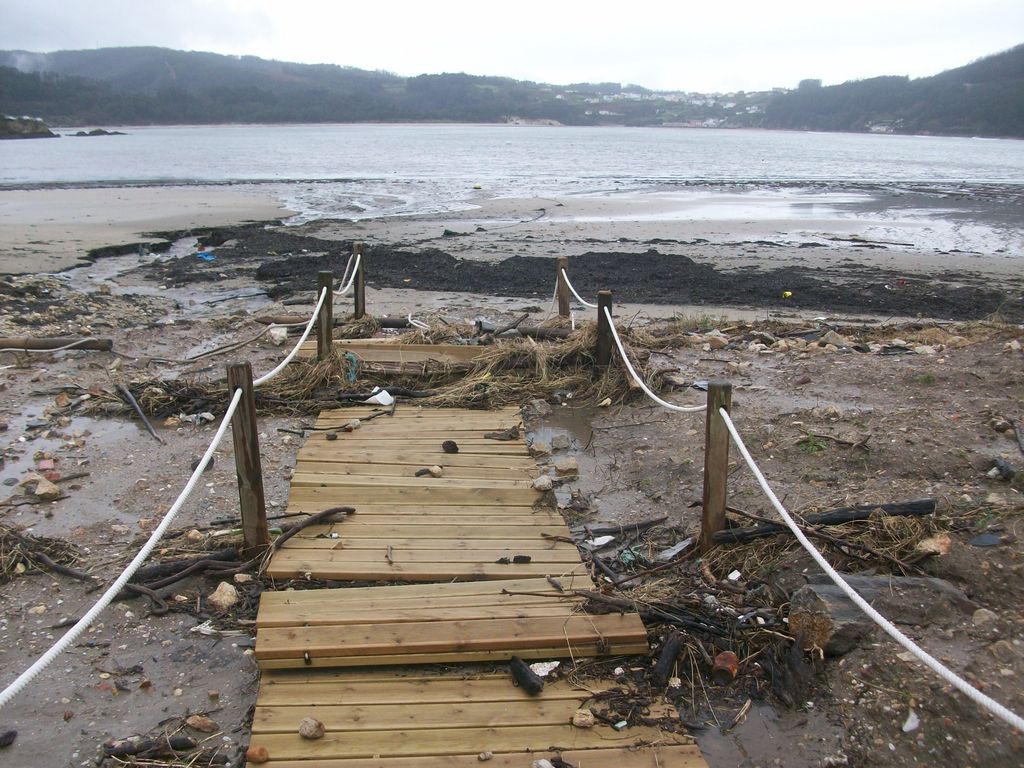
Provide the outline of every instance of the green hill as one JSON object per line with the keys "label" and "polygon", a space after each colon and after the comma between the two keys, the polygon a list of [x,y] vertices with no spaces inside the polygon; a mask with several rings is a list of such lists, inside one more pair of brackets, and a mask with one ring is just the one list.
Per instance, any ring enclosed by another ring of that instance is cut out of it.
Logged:
{"label": "green hill", "polygon": [[0,50],[0,113],[41,116],[51,124],[180,124],[237,122],[296,122],[437,121],[475,122],[550,121],[573,125],[678,125],[711,127],[893,132],[1024,137],[1024,45],[929,78],[884,77],[821,88],[817,81],[804,81],[796,91],[719,94],[655,92],[639,86],[613,83],[554,85],[459,73],[427,74],[411,77],[334,65],[310,65],[151,47],[114,48],[46,53]]}
{"label": "green hill", "polygon": [[774,98],[766,109],[764,127],[788,129],[838,131],[868,131],[976,136],[1024,137],[1024,44],[1009,50],[933,76],[911,80],[906,77],[881,77],[821,88],[815,81],[804,81],[797,90]]}

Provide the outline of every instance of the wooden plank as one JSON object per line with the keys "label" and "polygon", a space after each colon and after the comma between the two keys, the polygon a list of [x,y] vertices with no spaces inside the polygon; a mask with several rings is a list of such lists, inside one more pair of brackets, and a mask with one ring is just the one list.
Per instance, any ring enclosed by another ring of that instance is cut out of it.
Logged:
{"label": "wooden plank", "polygon": [[[347,462],[343,459],[338,461],[308,460],[300,460],[295,467],[296,472],[336,475],[385,477],[403,476],[414,477],[417,471],[434,465],[429,463],[397,464],[379,464]],[[514,480],[519,479],[531,480],[540,473],[535,466],[509,467],[492,467],[488,468],[476,467],[454,466],[441,463],[444,473],[444,478],[477,479],[491,480],[496,479]]]}
{"label": "wooden plank", "polygon": [[458,621],[428,622],[412,622],[404,624],[267,628],[257,633],[256,660],[295,657],[307,653],[311,656],[362,656],[364,663],[370,663],[365,657],[392,654],[397,648],[408,654],[443,653],[480,650],[497,651],[559,646],[574,643],[646,640],[646,630],[636,614],[609,614],[589,616],[572,616],[567,618],[497,619],[486,622]]}
{"label": "wooden plank", "polygon": [[375,581],[406,581],[433,582],[453,580],[502,580],[517,576],[543,576],[550,575],[561,579],[565,574],[574,570],[583,572],[583,564],[537,563],[501,565],[489,563],[417,563],[399,564],[352,562],[331,563],[283,556],[285,552],[277,552],[266,570],[267,577],[277,579],[301,578],[310,573],[314,578],[338,580]]}
{"label": "wooden plank", "polygon": [[[392,447],[421,452],[436,453],[442,456],[453,455],[444,452],[441,444],[447,438],[443,435],[437,436],[419,436],[412,434],[401,434],[377,436],[358,430],[351,433],[336,433],[338,439],[329,441],[326,436],[327,432],[314,432],[307,439],[307,445],[314,445],[332,443],[331,447],[338,452],[348,451],[350,447],[382,449]],[[481,455],[505,455],[524,456],[527,450],[521,445],[473,437],[456,440],[459,448],[458,454]]]}
{"label": "wooden plank", "polygon": [[433,505],[456,505],[469,504],[503,506],[508,505],[530,505],[538,501],[539,495],[534,489],[510,488],[480,489],[465,488],[415,487],[381,487],[365,486],[349,488],[343,487],[311,488],[313,487],[292,487],[289,502],[321,502],[324,508],[337,505],[357,506],[361,503],[395,503]]}
{"label": "wooden plank", "polygon": [[574,659],[585,657],[603,657],[645,655],[650,653],[648,642],[615,640],[607,642],[596,641],[567,644],[563,642],[560,646],[491,651],[466,651],[446,653],[378,655],[372,657],[372,663],[363,657],[343,656],[311,657],[308,662],[303,658],[271,659],[259,661],[260,670],[340,669],[365,667],[369,663],[378,666],[400,665],[457,664],[506,662],[514,655],[526,660]]}
{"label": "wooden plank", "polygon": [[344,450],[334,442],[318,441],[314,443],[306,443],[298,452],[298,461],[338,461],[354,463],[397,464],[428,466],[439,464],[445,467],[459,466],[474,467],[522,468],[536,471],[536,462],[528,456],[518,456],[511,454],[445,454],[441,449],[421,449],[373,446],[359,446],[345,445]]}
{"label": "wooden plank", "polygon": [[[548,572],[574,566],[581,562],[579,553],[560,550],[553,551],[500,549],[469,551],[446,553],[441,550],[391,550],[391,565],[402,567],[434,566],[433,570],[438,570],[446,564],[456,565],[471,564],[494,564],[499,567],[518,568],[516,563],[503,565],[497,561],[503,558],[511,559],[515,556],[530,556],[532,564],[545,564]],[[318,571],[322,568],[331,569],[349,566],[385,568],[389,565],[386,559],[386,550],[363,550],[283,549],[278,566],[285,567],[290,563],[309,566],[306,570]]]}
{"label": "wooden plank", "polygon": [[427,704],[417,701],[413,707],[408,704],[382,705],[330,705],[313,708],[298,706],[258,706],[255,711],[252,727],[253,733],[294,733],[298,722],[307,713],[312,714],[323,723],[329,733],[429,729],[452,729],[457,723],[459,729],[470,727],[519,727],[567,723],[585,698],[563,700],[523,701],[510,706],[508,702]]}
{"label": "wooden plank", "polygon": [[319,590],[295,590],[276,592],[268,591],[262,592],[261,601],[286,602],[328,600],[339,603],[352,604],[376,603],[380,601],[420,601],[485,595],[499,597],[503,591],[525,591],[551,593],[558,592],[544,578],[527,578],[485,583],[472,582],[428,585],[394,585],[356,588],[338,588]]}
{"label": "wooden plank", "polygon": [[[618,747],[550,752],[545,749],[528,753],[518,752],[494,754],[487,764],[489,768],[527,768],[534,760],[559,757],[567,764],[583,768],[708,768],[697,745],[655,745],[639,749]],[[474,755],[447,755],[388,758],[340,759],[318,758],[315,765],[319,768],[480,768],[480,760]],[[267,764],[273,768],[310,768],[311,762],[303,760],[274,760]]]}
{"label": "wooden plank", "polygon": [[[351,524],[356,523],[366,525],[386,525],[399,524],[405,526],[435,526],[453,523],[463,526],[484,526],[499,522],[504,526],[521,526],[529,528],[535,526],[556,526],[565,523],[559,514],[548,512],[533,512],[517,515],[463,515],[455,517],[448,514],[443,507],[429,508],[420,516],[388,514],[384,513],[380,514],[357,512],[347,517],[346,521]],[[530,531],[520,531],[518,538],[532,538],[535,544],[541,541],[541,537],[531,535]],[[335,531],[341,538],[344,534],[344,529],[335,527]],[[284,546],[290,546],[291,540]],[[335,547],[341,549],[345,547]]]}
{"label": "wooden plank", "polygon": [[369,758],[385,753],[389,756],[412,757],[457,754],[475,755],[482,751],[501,752],[547,749],[554,743],[568,749],[597,748],[655,742],[665,744],[690,742],[690,738],[652,728],[636,727],[617,732],[607,726],[588,729],[546,725],[517,728],[475,728],[332,733],[313,741],[303,739],[297,734],[254,734],[250,745],[265,747],[273,758],[282,760],[299,759],[319,760],[336,757]]}
{"label": "wooden plank", "polygon": [[[358,514],[345,522],[309,527],[305,532],[310,536],[325,534],[338,533],[341,538],[388,539],[412,539],[416,538],[480,540],[507,539],[522,539],[526,531],[523,526],[490,525],[486,526],[470,525],[461,525],[456,522],[434,526],[425,526],[407,525],[397,522],[388,525],[362,524],[357,520]],[[563,525],[537,526],[528,529],[540,539],[543,535],[570,537],[569,529]]]}
{"label": "wooden plank", "polygon": [[[257,706],[375,705],[407,704],[411,701],[426,704],[508,702],[514,703],[532,699],[518,686],[513,685],[507,672],[480,679],[465,679],[447,676],[399,676],[392,672],[362,674],[352,670],[320,670],[311,672],[295,671],[270,671],[262,676]],[[595,693],[608,689],[610,685],[602,681],[589,681],[583,686],[572,685],[564,680],[554,684],[548,684],[538,698],[542,700],[586,700]]]}
{"label": "wooden plank", "polygon": [[[342,534],[337,538],[322,538],[298,534],[285,542],[284,549],[339,549],[349,551],[362,549],[375,550],[383,550],[389,547],[423,550],[462,551],[469,551],[481,544],[494,546],[494,540],[441,539],[419,538],[393,539],[371,539],[349,538]],[[531,534],[530,530],[523,530],[518,538],[500,540],[502,545],[510,549],[525,549],[541,547],[547,550],[576,551],[575,545],[555,540],[545,539]]]}
{"label": "wooden plank", "polygon": [[[422,563],[493,563],[502,558],[511,558],[518,555],[529,556],[534,563],[549,563],[572,564],[581,562],[578,551],[563,549],[548,550],[541,548],[493,548],[448,552],[437,549],[392,548],[390,552],[393,563],[400,565]],[[385,562],[386,547],[379,550],[367,549],[346,550],[342,549],[302,548],[291,549],[286,545],[280,550],[283,561],[298,560],[320,564],[377,563]]]}
{"label": "wooden plank", "polygon": [[350,624],[378,624],[407,623],[440,620],[458,620],[467,621],[512,618],[567,616],[571,614],[572,604],[560,604],[558,600],[550,599],[543,603],[512,604],[499,606],[487,605],[477,605],[460,607],[446,606],[415,608],[388,608],[385,613],[380,608],[346,609],[334,609],[330,606],[314,606],[302,608],[290,606],[278,611],[260,609],[257,620],[256,628],[296,626],[338,626]]}
{"label": "wooden plank", "polygon": [[369,475],[354,475],[303,471],[301,464],[294,473],[291,479],[293,486],[324,487],[368,487],[381,486],[398,487],[479,488],[531,488],[531,480],[527,479],[462,478],[423,476],[417,477],[413,474],[381,477]]}

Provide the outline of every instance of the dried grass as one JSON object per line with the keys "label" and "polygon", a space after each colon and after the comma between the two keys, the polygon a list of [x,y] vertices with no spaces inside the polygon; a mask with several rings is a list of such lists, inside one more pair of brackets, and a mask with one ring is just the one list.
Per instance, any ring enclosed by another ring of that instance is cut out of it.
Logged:
{"label": "dried grass", "polygon": [[78,563],[79,557],[76,547],[66,540],[23,533],[19,527],[0,523],[0,583],[5,583],[21,573],[34,570],[49,570],[45,557],[61,565],[72,566]]}

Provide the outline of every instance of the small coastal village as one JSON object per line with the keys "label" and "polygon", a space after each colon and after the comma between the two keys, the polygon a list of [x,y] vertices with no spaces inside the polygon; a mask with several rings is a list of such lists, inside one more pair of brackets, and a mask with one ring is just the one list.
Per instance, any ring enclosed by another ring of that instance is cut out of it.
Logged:
{"label": "small coastal village", "polygon": [[[105,179],[0,178],[0,763],[13,766],[269,766],[273,768],[567,768],[804,768],[1016,765],[1024,751],[1024,531],[1024,274],[1020,270],[1024,181],[1007,175],[964,179],[641,179],[619,188],[506,194],[493,178],[459,179],[461,197],[381,216],[368,204],[425,184],[415,173],[387,181],[351,179],[271,178],[262,179]],[[506,131],[633,130],[642,125],[714,137],[822,114],[857,88],[937,88],[966,74],[1006,88],[1024,46],[942,75],[772,89],[708,94],[611,83],[558,86],[444,74],[428,84],[388,73],[151,48],[57,52],[91,63],[82,75],[8,67],[6,54],[59,66],[60,55],[1,52],[0,111],[21,114],[27,102],[65,110],[0,118],[0,133],[22,173],[37,146],[111,158],[153,126],[66,119],[96,103],[145,113],[151,94],[119,92],[106,65],[122,54],[179,68],[182,103],[209,97],[184,86],[202,60],[210,78],[266,77],[269,88],[327,81],[325,105],[348,76],[372,81],[401,103],[361,96],[361,108],[418,110],[480,108],[485,99],[527,99],[492,121]],[[973,112],[948,125],[942,111],[892,105],[879,111],[847,106],[840,122],[906,158],[918,133],[991,133],[981,150],[1016,158],[1013,115]],[[351,196],[351,217],[306,211],[298,188]],[[180,141],[216,153],[218,126],[177,125]],[[259,126],[228,139],[254,142],[292,125]],[[518,140],[480,126],[482,147]]]}

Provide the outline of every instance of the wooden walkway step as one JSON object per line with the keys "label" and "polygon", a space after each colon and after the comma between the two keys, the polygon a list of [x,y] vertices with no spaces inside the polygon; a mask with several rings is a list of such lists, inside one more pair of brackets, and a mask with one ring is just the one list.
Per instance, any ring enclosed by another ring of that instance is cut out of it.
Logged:
{"label": "wooden walkway step", "polygon": [[[256,659],[263,669],[509,660],[514,655],[532,658],[569,658],[608,655],[644,654],[649,651],[645,627],[636,614],[585,615],[581,599],[560,594],[544,577],[524,580],[271,592],[263,593],[257,620]],[[588,576],[579,580],[590,586]],[[571,580],[562,586],[572,589]]]}
{"label": "wooden walkway step", "polygon": [[[393,581],[499,580],[549,575],[564,579],[585,572],[575,546],[567,541],[570,532],[556,511],[538,505],[544,497],[530,486],[538,471],[521,435],[512,441],[484,437],[522,424],[518,409],[487,410],[402,408],[365,422],[372,409],[356,407],[324,411],[316,421],[315,430],[298,454],[287,512],[312,513],[337,505],[353,506],[357,511],[340,522],[308,528],[288,541],[272,558],[266,573],[277,580],[310,576],[330,580]],[[416,471],[436,465],[443,467],[443,477],[416,476]],[[348,433],[334,430],[359,418],[362,427]],[[445,440],[455,440],[460,452],[447,454],[441,446]],[[330,430],[336,439],[326,439]]]}
{"label": "wooden walkway step", "polygon": [[[663,702],[652,705],[644,716],[665,723],[666,729],[650,726],[631,727],[618,731],[600,722],[592,729],[578,729],[569,724],[573,713],[608,685],[599,683],[589,690],[563,681],[548,684],[539,696],[529,697],[505,676],[484,676],[473,680],[454,676],[408,676],[341,671],[265,673],[254,716],[251,745],[267,748],[271,768],[310,768],[314,765],[340,768],[390,768],[480,765],[477,755],[486,750],[495,755],[489,765],[525,767],[538,758],[560,756],[571,764],[588,768],[702,768],[706,765],[689,737],[670,730],[677,716],[673,705]],[[326,726],[326,736],[313,742],[302,739],[295,730],[305,715],[319,719]],[[639,745],[656,745],[643,749],[634,749]]]}

